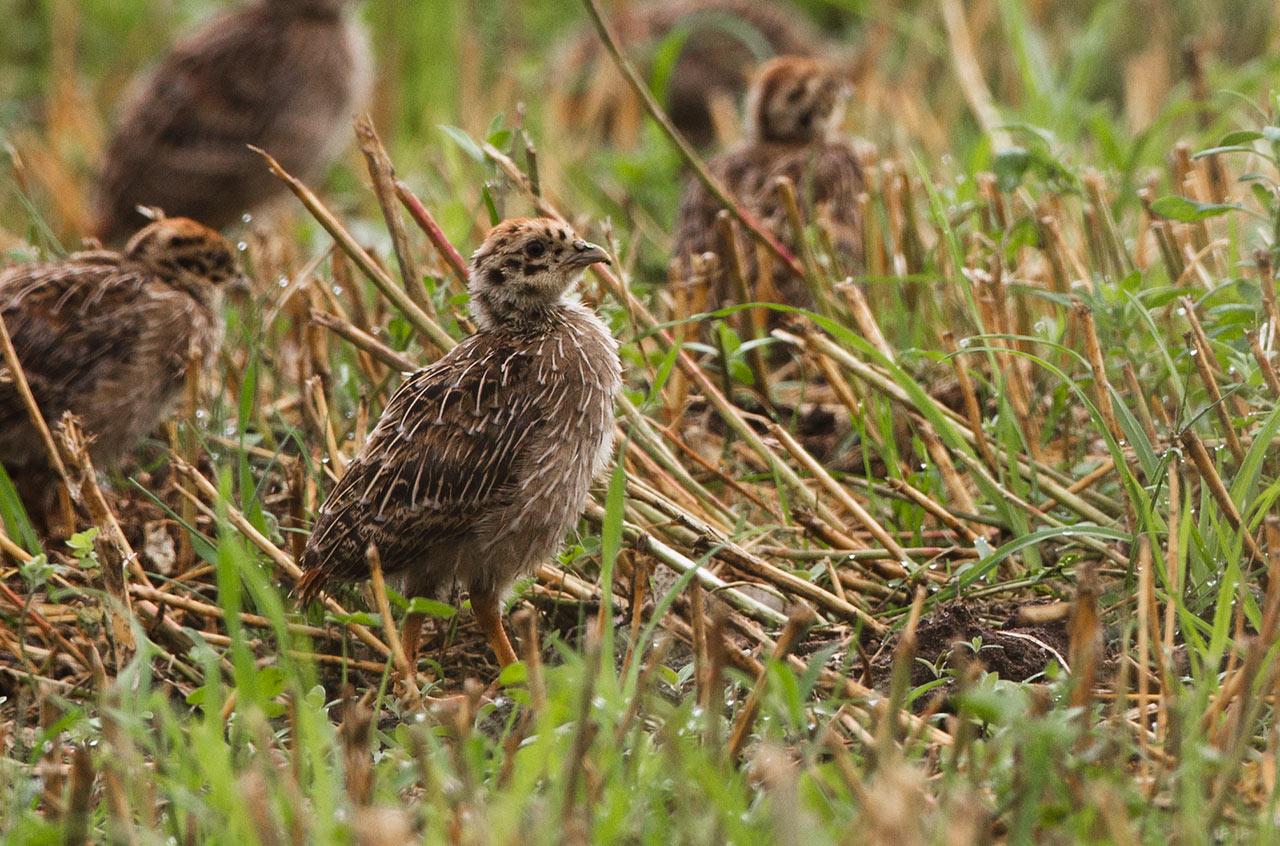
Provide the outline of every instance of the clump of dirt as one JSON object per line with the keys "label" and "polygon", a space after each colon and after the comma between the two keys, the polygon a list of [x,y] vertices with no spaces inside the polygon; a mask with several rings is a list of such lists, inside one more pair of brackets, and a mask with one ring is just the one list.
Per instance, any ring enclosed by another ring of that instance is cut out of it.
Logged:
{"label": "clump of dirt", "polygon": [[[912,686],[924,684],[937,678],[935,671],[940,672],[976,658],[985,669],[1011,681],[1026,681],[1037,677],[1050,664],[1065,660],[1068,648],[1068,636],[1065,621],[1042,624],[1029,624],[1017,619],[1017,604],[983,606],[966,603],[951,603],[922,618],[918,624],[916,657],[911,670]],[[878,651],[871,663],[871,678],[876,687],[887,689],[898,639],[896,635]]]}

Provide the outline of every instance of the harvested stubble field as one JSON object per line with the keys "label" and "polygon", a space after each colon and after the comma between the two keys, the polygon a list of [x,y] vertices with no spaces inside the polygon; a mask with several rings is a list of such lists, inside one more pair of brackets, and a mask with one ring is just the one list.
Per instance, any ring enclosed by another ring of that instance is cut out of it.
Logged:
{"label": "harvested stubble field", "polygon": [[[0,838],[6,842],[355,843],[1162,843],[1275,842],[1278,832],[1276,698],[1280,691],[1280,377],[1276,266],[1280,230],[1277,26],[1269,4],[1242,2],[809,2],[797,5],[851,50],[857,89],[847,127],[865,140],[865,275],[831,279],[826,232],[811,226],[800,258],[819,308],[716,307],[703,297],[709,265],[668,280],[671,226],[688,163],[621,80],[605,73],[610,118],[563,103],[556,44],[576,28],[590,36],[589,7],[548,3],[370,0],[364,9],[382,69],[371,120],[352,129],[353,151],[324,183],[305,185],[277,168],[293,195],[237,234],[255,289],[227,306],[227,344],[209,379],[118,474],[97,475],[71,432],[55,431],[68,467],[74,528],[41,538],[3,473],[0,480]],[[619,258],[580,286],[620,339],[628,387],[619,399],[617,459],[562,553],[518,586],[507,607],[522,661],[501,672],[465,608],[356,587],[306,612],[288,597],[312,518],[401,378],[466,335],[465,260],[494,219],[529,212],[564,217]],[[33,3],[1,3],[0,124],[8,155],[0,185],[2,263],[64,254],[84,230],[90,179],[122,81],[211,4],[146,0]],[[388,634],[411,608],[433,618],[416,666],[395,658]],[[680,33],[650,51],[643,80],[661,91]],[[726,216],[725,237],[750,250],[751,232]]]}

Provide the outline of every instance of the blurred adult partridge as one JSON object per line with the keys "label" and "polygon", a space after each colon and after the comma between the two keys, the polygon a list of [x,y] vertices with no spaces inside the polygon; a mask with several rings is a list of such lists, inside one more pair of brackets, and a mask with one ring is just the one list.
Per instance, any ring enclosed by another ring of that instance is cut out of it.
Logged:
{"label": "blurred adult partridge", "polygon": [[[90,453],[98,466],[113,466],[140,440],[155,429],[181,395],[192,363],[210,364],[216,357],[222,338],[221,298],[229,284],[243,282],[234,250],[221,235],[189,219],[171,218],[152,223],[133,236],[122,253],[99,251],[74,254],[64,261],[18,265],[0,273],[0,311],[41,414],[52,427],[67,410],[77,415],[91,440]],[[19,476],[48,476],[45,450],[17,390],[13,375],[0,359],[0,464]]]}
{"label": "blurred adult partridge", "polygon": [[[716,138],[713,108],[716,98],[735,105],[746,89],[753,69],[770,56],[784,54],[802,55],[819,48],[824,38],[801,9],[789,2],[760,2],[756,0],[650,0],[614,4],[610,21],[622,45],[631,52],[650,57],[668,36],[685,37],[667,83],[665,108],[676,125],[691,142],[704,147]],[[561,122],[571,126],[598,125],[615,141],[624,141],[633,136],[643,118],[643,108],[614,72],[594,30],[579,33],[561,49],[555,77],[564,81],[554,92]]]}
{"label": "blurred adult partridge", "polygon": [[106,154],[95,211],[96,234],[107,243],[119,241],[145,223],[136,210],[138,205],[158,207],[171,216],[186,216],[220,230],[281,193],[283,187],[248,145],[260,147],[276,158],[286,170],[303,179],[318,178],[347,145],[352,117],[365,106],[371,81],[368,42],[354,15],[355,0],[262,0],[216,18],[176,45],[149,74],[135,84]]}
{"label": "blurred adult partridge", "polygon": [[[863,174],[851,141],[837,134],[851,90],[847,82],[826,63],[808,58],[788,56],[771,60],[760,69],[748,94],[746,138],[741,144],[713,158],[708,166],[736,198],[797,256],[800,251],[777,191],[777,181],[784,176],[795,186],[805,224],[817,222],[831,237],[839,272],[848,272],[862,265],[862,222],[857,198],[866,189]],[[714,219],[722,206],[700,182],[690,177],[683,192],[676,225],[675,256],[687,266],[692,255],[721,252]],[[805,284],[775,259],[772,280],[779,301],[801,307],[813,307],[813,300]],[[756,278],[759,252],[743,231],[741,245],[749,283]],[[734,296],[721,273],[712,293],[712,308]]]}
{"label": "blurred adult partridge", "polygon": [[[460,586],[469,592],[473,612],[502,665],[517,660],[500,621],[500,599],[512,582],[553,555],[583,508],[591,480],[603,469],[611,456],[614,396],[622,380],[617,344],[595,312],[564,297],[589,264],[610,261],[604,250],[579,238],[567,225],[551,219],[507,220],[493,229],[471,259],[469,289],[476,332],[436,362],[412,374],[392,396],[373,432],[321,509],[299,565],[306,571],[296,590],[305,603],[335,583],[368,577],[367,549],[374,544],[385,573],[396,575],[406,596],[438,596]],[[416,649],[416,627],[405,634],[410,654]]]}

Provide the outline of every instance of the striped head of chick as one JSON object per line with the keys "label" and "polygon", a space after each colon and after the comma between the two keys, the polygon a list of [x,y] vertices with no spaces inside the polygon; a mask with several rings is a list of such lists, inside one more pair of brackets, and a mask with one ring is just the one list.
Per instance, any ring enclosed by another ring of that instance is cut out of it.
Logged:
{"label": "striped head of chick", "polygon": [[595,263],[611,263],[604,249],[579,237],[568,224],[548,218],[517,218],[503,222],[493,229],[471,259],[470,280],[471,310],[477,326],[483,330],[517,329],[523,325],[535,325],[562,301],[565,294],[578,280],[586,268]]}
{"label": "striped head of chick", "polygon": [[820,60],[796,56],[782,56],[769,61],[759,69],[749,90],[747,102],[747,130],[752,141],[768,143],[807,143],[829,139],[839,127],[852,92],[851,84],[830,65]]}
{"label": "striped head of chick", "polygon": [[201,304],[213,308],[225,290],[246,288],[248,283],[242,272],[236,251],[228,241],[216,231],[187,218],[165,218],[149,224],[132,237],[125,248],[123,256],[126,262],[142,267],[172,287],[189,295]]}

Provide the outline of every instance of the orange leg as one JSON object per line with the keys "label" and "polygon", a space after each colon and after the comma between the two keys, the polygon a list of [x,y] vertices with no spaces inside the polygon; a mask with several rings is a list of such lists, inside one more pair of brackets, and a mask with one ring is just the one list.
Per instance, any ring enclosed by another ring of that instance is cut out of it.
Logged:
{"label": "orange leg", "polygon": [[497,595],[473,594],[471,598],[472,609],[478,623],[495,653],[500,665],[504,667],[518,660],[502,624],[500,604]]}

